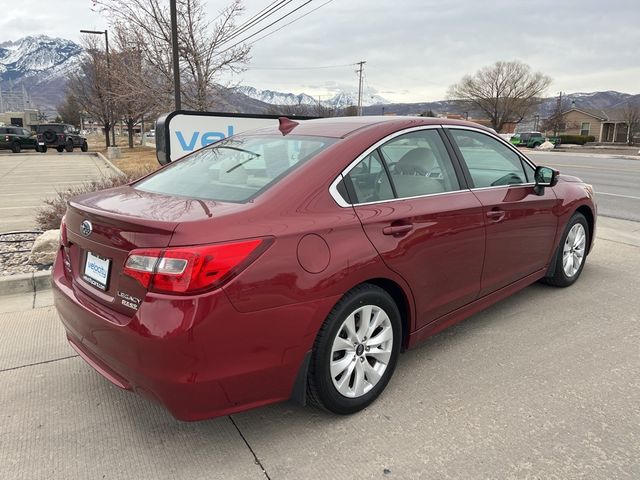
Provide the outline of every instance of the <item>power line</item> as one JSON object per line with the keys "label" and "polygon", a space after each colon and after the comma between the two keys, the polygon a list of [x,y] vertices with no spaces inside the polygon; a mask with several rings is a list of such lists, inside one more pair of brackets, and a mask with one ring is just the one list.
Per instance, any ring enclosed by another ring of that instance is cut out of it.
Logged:
{"label": "power line", "polygon": [[300,67],[249,67],[245,70],[306,70],[327,69],[338,68],[351,67],[358,64],[356,63],[349,63],[351,64],[332,65],[322,66]]}
{"label": "power line", "polygon": [[244,33],[263,21],[292,2],[294,0],[276,0],[262,10],[229,34],[229,35],[220,40],[219,45],[222,45]]}
{"label": "power line", "polygon": [[313,9],[298,17],[291,21],[268,33],[249,43],[250,46],[261,40],[296,22],[326,5],[334,1],[335,0],[329,0],[324,3]]}
{"label": "power line", "polygon": [[[231,46],[217,53],[221,54],[238,46],[245,42],[251,38],[274,25],[302,8],[314,0],[307,0],[306,2],[274,21],[268,25],[241,40],[237,42]],[[268,35],[266,35],[250,43],[250,45],[254,43]],[[270,33],[276,33],[275,32]]]}

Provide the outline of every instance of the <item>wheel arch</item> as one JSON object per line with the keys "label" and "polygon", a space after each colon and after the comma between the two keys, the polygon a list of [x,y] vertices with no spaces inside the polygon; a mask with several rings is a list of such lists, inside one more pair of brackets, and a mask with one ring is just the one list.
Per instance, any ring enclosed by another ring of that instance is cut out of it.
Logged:
{"label": "wheel arch", "polygon": [[403,351],[406,348],[410,332],[411,318],[411,310],[408,296],[402,287],[396,282],[387,278],[380,277],[370,279],[360,284],[373,284],[386,291],[391,296],[399,310],[401,318],[402,332],[402,341],[401,343]]}
{"label": "wheel arch", "polygon": [[595,221],[595,217],[593,212],[589,206],[585,205],[580,205],[576,210],[577,213],[581,213],[586,219],[588,224],[589,230],[589,246],[587,254],[590,253],[594,240]]}

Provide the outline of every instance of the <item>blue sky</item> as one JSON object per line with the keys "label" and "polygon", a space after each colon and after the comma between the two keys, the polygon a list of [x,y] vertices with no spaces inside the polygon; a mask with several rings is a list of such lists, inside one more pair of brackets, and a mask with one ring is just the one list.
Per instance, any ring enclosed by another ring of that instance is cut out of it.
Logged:
{"label": "blue sky", "polygon": [[[391,101],[426,101],[444,99],[448,87],[464,75],[496,61],[518,59],[551,76],[555,82],[547,93],[607,90],[640,93],[640,4],[638,0],[580,1],[538,1],[534,2],[461,0],[457,1],[407,0],[335,0],[299,21],[253,45],[251,67],[239,76],[225,80],[266,89],[329,96],[339,89],[357,89],[355,66],[316,69],[304,68],[351,64],[366,59],[365,80],[367,86]],[[44,34],[79,40],[79,28],[104,29],[107,25],[106,20],[92,10],[92,0],[57,0],[54,5],[40,0],[21,0],[20,7],[6,11],[0,19],[0,41],[17,39],[28,34]],[[244,0],[247,18],[269,4],[271,0]],[[203,0],[214,18],[223,3],[219,0]],[[327,0],[313,0],[301,13],[321,4]],[[290,70],[272,67],[296,67]]]}

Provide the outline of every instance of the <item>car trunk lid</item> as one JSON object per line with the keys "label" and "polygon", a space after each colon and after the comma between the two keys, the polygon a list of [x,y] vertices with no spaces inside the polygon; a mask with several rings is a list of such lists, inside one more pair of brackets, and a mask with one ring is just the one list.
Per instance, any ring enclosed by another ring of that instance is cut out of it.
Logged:
{"label": "car trunk lid", "polygon": [[129,186],[125,186],[103,191],[88,193],[71,200],[65,218],[69,245],[68,250],[74,287],[92,300],[100,303],[127,317],[133,316],[148,290],[135,279],[121,273],[131,250],[142,248],[163,248],[169,245],[175,228],[181,222],[210,218],[215,207],[215,202],[168,196],[139,191]]}

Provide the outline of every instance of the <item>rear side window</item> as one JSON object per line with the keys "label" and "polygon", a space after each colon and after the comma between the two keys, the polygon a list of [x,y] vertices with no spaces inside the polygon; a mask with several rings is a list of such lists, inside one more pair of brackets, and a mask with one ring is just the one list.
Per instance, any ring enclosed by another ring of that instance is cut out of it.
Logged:
{"label": "rear side window", "polygon": [[377,150],[375,150],[352,168],[346,176],[346,183],[352,185],[352,191],[353,203],[365,203],[392,199],[394,196],[390,182]]}
{"label": "rear side window", "polygon": [[239,136],[218,142],[209,147],[194,153],[176,162],[135,184],[135,188],[155,193],[229,202],[245,202],[261,191],[271,186],[297,166],[308,160],[336,141],[334,139],[319,137],[285,136]]}

